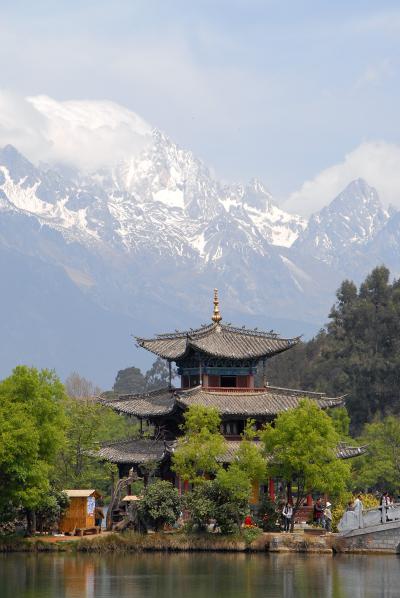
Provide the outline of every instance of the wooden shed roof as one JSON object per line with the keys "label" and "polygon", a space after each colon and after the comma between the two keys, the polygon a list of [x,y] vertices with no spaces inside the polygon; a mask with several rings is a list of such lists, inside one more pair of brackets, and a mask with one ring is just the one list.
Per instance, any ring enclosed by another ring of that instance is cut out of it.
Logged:
{"label": "wooden shed roof", "polygon": [[94,495],[100,496],[100,494],[94,489],[69,489],[64,491],[70,499],[71,498],[81,498],[88,497]]}

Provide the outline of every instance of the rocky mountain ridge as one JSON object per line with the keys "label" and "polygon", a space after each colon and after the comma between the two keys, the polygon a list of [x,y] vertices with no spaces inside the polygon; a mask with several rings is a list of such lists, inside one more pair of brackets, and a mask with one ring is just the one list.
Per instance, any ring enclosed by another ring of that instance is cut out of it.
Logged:
{"label": "rocky mountain ridge", "polygon": [[[361,180],[354,181],[326,207],[307,221],[281,209],[261,182],[255,179],[247,185],[223,185],[212,176],[208,168],[189,151],[183,150],[156,129],[141,152],[95,171],[79,172],[33,165],[11,145],[0,150],[0,253],[11,303],[20,306],[18,317],[9,319],[3,312],[3,345],[0,351],[5,371],[22,360],[55,368],[64,376],[74,368],[103,386],[109,384],[116,370],[143,358],[130,353],[130,333],[147,334],[201,323],[210,311],[211,289],[218,285],[227,319],[269,329],[276,328],[286,336],[309,333],[321,326],[334,299],[334,292],[344,275],[359,280],[368,269],[386,259],[395,267],[400,237],[399,213],[390,214],[381,206],[377,192]],[[59,322],[54,315],[50,326],[46,316],[49,301],[58,306]],[[12,262],[25,280],[14,281]],[[40,351],[35,350],[34,336],[42,338]],[[77,351],[70,338],[73,332],[81,351]],[[83,323],[91,320],[90,334]],[[21,295],[27,300],[21,308]],[[37,298],[29,303],[29,294]],[[61,338],[69,339],[64,347]]]}

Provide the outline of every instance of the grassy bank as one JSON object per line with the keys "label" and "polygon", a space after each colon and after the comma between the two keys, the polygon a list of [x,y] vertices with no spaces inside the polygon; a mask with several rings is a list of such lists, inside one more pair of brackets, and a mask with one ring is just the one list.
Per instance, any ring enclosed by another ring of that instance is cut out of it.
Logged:
{"label": "grassy bank", "polygon": [[206,552],[305,552],[332,553],[331,545],[321,538],[307,538],[302,534],[287,535],[271,533],[262,533],[255,537],[250,537],[243,534],[232,536],[225,536],[205,534],[186,534],[182,533],[168,534],[157,534],[141,535],[132,533],[112,534],[103,537],[99,536],[91,540],[83,538],[76,546],[76,551],[93,552],[134,551],[139,552],[178,552],[182,551],[187,552],[193,551]]}
{"label": "grassy bank", "polygon": [[72,543],[66,542],[60,543],[52,542],[48,542],[39,538],[25,538],[18,536],[9,536],[1,537],[0,535],[0,553],[15,552],[58,552],[70,550]]}
{"label": "grassy bank", "polygon": [[330,539],[307,537],[303,534],[289,534],[269,533],[249,534],[243,533],[227,536],[204,534],[174,533],[157,533],[145,535],[132,532],[112,533],[97,536],[86,537],[72,541],[58,541],[53,538],[32,538],[10,537],[0,538],[0,552],[80,552],[104,554],[116,552],[265,552],[332,553]]}

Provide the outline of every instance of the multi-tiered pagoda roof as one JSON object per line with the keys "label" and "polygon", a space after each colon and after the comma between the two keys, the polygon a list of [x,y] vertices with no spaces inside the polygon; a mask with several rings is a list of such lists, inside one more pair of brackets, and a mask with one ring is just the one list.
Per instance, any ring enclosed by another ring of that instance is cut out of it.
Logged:
{"label": "multi-tiered pagoda roof", "polygon": [[307,398],[313,401],[322,409],[343,406],[345,402],[344,397],[334,398],[327,397],[324,393],[287,389],[269,386],[264,388],[243,389],[205,388],[201,386],[185,390],[165,388],[147,393],[132,395],[123,395],[115,399],[102,401],[102,403],[120,413],[146,419],[154,419],[166,416],[184,410],[192,405],[199,405],[216,408],[222,417],[235,416],[242,418],[254,418],[270,416],[275,417],[280,413],[297,407],[302,399]]}
{"label": "multi-tiered pagoda roof", "polygon": [[[227,440],[225,454],[220,456],[223,462],[231,461],[240,441],[240,435],[247,419],[253,418],[258,429],[282,412],[296,408],[302,399],[307,398],[323,410],[344,405],[344,397],[328,397],[323,393],[269,386],[266,381],[265,365],[270,358],[295,346],[299,341],[299,337],[281,339],[276,333],[236,327],[222,323],[217,291],[214,292],[214,306],[211,324],[181,332],[159,334],[150,339],[136,337],[137,344],[169,362],[176,362],[181,380],[181,388],[173,388],[170,379],[168,387],[145,393],[123,395],[113,399],[101,399],[102,403],[118,412],[132,416],[152,424],[157,433],[154,439],[141,438],[103,445],[98,453],[99,457],[120,464],[140,465],[149,461],[162,461],[172,452],[179,433],[184,411],[193,405],[198,405],[215,408],[221,416],[222,430]],[[339,458],[348,458],[361,454],[365,449],[341,444],[336,451]],[[263,370],[262,385],[255,388],[257,368],[261,362]]]}
{"label": "multi-tiered pagoda roof", "polygon": [[196,329],[180,332],[161,334],[152,339],[136,338],[138,345],[165,359],[173,361],[180,360],[191,351],[201,353],[207,356],[229,359],[257,359],[268,358],[287,350],[299,342],[299,337],[289,339],[281,338],[274,333],[236,327],[218,322],[213,322],[212,324]]}

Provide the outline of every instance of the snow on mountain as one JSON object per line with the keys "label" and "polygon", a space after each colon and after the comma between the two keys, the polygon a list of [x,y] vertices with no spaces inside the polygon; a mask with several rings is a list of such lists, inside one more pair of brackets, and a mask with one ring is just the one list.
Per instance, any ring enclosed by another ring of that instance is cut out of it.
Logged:
{"label": "snow on mountain", "polygon": [[[324,209],[312,216],[309,222],[280,208],[260,181],[254,179],[246,185],[223,185],[193,153],[177,146],[165,135],[130,113],[125,114],[109,103],[92,105],[93,115],[80,103],[53,103],[47,98],[35,98],[35,106],[47,117],[50,138],[62,141],[66,130],[71,132],[73,149],[81,134],[84,154],[93,145],[83,142],[90,129],[103,147],[113,126],[124,136],[134,135],[133,143],[126,141],[109,159],[83,160],[81,169],[68,160],[68,147],[58,154],[64,158],[52,166],[34,165],[10,145],[0,150],[0,262],[7,271],[8,292],[17,298],[24,294],[23,281],[14,279],[7,264],[16,263],[23,276],[33,267],[40,284],[35,288],[33,276],[29,277],[29,293],[36,294],[31,312],[24,302],[24,311],[7,332],[10,346],[15,338],[22,338],[31,318],[44,330],[43,343],[48,343],[48,354],[44,351],[42,360],[57,368],[78,369],[99,381],[91,372],[110,367],[105,361],[97,365],[95,354],[89,355],[86,373],[75,360],[73,348],[65,352],[58,339],[70,338],[74,319],[69,312],[68,297],[78,311],[75,322],[82,322],[94,314],[89,329],[97,331],[103,325],[99,318],[106,318],[110,327],[129,321],[139,334],[149,334],[167,327],[164,318],[167,309],[174,326],[192,325],[195,317],[209,308],[210,289],[219,285],[228,317],[243,316],[269,328],[277,323],[284,334],[299,334],[322,324],[344,272],[358,280],[366,269],[385,259],[394,265],[400,250],[400,223],[397,212],[390,215],[382,208],[376,191],[361,180],[354,181]],[[46,325],[46,288],[51,289],[51,301],[58,302],[60,315],[57,334]],[[59,341],[59,363],[53,363],[50,348]],[[119,357],[121,367],[130,363],[129,358]],[[15,355],[19,354],[19,343],[15,341]],[[78,343],[80,329],[75,330]]]}
{"label": "snow on mountain", "polygon": [[376,190],[368,185],[363,179],[353,181],[327,206],[310,218],[307,227],[294,243],[293,248],[303,253],[313,254],[322,261],[332,262],[351,246],[357,247],[367,242],[379,232],[388,220],[389,214],[383,207],[380,201]]}

